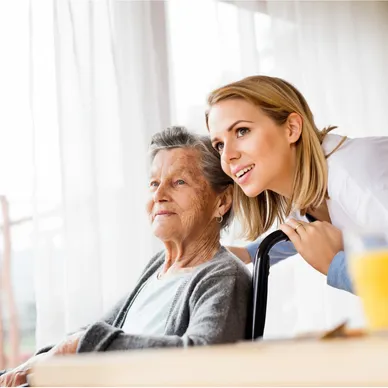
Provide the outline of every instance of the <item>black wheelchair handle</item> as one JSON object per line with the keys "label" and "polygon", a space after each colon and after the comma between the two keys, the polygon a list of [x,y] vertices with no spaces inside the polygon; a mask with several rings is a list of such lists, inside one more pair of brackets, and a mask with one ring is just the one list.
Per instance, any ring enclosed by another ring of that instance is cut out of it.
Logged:
{"label": "black wheelchair handle", "polygon": [[278,243],[284,241],[288,241],[289,239],[283,231],[278,230],[268,235],[261,243],[256,253],[253,271],[253,287],[252,310],[251,340],[263,337],[265,324],[267,307],[268,285],[268,279],[270,267],[270,260],[269,251]]}

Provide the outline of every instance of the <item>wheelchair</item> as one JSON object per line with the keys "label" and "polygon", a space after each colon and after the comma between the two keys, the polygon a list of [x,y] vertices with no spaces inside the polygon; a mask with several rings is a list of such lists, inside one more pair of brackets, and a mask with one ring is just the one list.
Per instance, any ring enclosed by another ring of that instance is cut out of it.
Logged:
{"label": "wheelchair", "polygon": [[270,258],[269,253],[273,246],[280,242],[289,240],[286,234],[280,230],[278,230],[266,236],[257,249],[253,269],[253,281],[251,305],[249,310],[249,314],[247,332],[247,339],[253,341],[257,340],[263,337],[265,325],[267,307],[268,287],[268,279],[270,267]]}

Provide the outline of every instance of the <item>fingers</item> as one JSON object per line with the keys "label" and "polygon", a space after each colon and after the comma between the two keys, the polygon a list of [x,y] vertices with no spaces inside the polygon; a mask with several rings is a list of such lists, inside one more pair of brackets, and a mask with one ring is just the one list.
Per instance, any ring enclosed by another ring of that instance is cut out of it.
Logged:
{"label": "fingers", "polygon": [[4,375],[0,381],[0,385],[3,387],[13,387],[21,385],[26,383],[27,379],[26,380],[27,373],[25,372],[9,372]]}
{"label": "fingers", "polygon": [[10,386],[14,387],[19,386],[26,383],[27,379],[27,373],[24,371],[19,371],[21,372],[16,372],[12,381],[12,385]]}
{"label": "fingers", "polygon": [[290,225],[286,224],[282,224],[281,226],[280,224],[280,229],[286,234],[297,250],[300,245],[301,241],[301,237],[300,236]]}
{"label": "fingers", "polygon": [[6,373],[0,377],[0,387],[12,387],[19,386],[26,383],[27,381],[27,376],[29,372],[28,370],[13,370]]}
{"label": "fingers", "polygon": [[305,222],[293,219],[289,219],[288,221],[287,219],[287,224],[290,225],[301,238],[303,241],[303,239],[306,235],[307,231],[307,228],[309,224]]}
{"label": "fingers", "polygon": [[326,274],[334,256],[343,248],[342,235],[341,231],[326,221],[316,221],[312,223],[308,223],[290,218],[287,223],[280,226],[280,228],[290,239],[294,245],[295,248],[305,261],[321,273]]}

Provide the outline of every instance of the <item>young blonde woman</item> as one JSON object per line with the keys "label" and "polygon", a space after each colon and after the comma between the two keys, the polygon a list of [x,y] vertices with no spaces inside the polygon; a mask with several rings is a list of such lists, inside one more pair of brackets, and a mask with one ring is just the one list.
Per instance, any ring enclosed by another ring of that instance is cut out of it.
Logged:
{"label": "young blonde woman", "polygon": [[[219,153],[223,170],[235,181],[234,210],[242,223],[246,238],[255,240],[268,230],[277,219],[281,223],[280,228],[290,237],[290,242],[278,244],[271,254],[271,264],[298,253],[314,268],[327,276],[327,284],[353,293],[351,281],[347,269],[343,247],[342,230],[349,228],[388,229],[388,137],[375,137],[352,139],[329,133],[335,126],[319,130],[315,124],[313,115],[303,95],[293,86],[282,79],[264,76],[252,76],[213,91],[208,98],[209,109],[206,116],[207,125],[213,146]],[[229,248],[245,262],[251,261],[261,239],[243,248]]]}

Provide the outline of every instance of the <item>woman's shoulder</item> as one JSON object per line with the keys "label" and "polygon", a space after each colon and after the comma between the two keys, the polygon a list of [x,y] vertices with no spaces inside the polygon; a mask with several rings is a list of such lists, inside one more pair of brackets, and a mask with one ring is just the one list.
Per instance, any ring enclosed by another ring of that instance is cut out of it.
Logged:
{"label": "woman's shoulder", "polygon": [[387,153],[388,149],[388,137],[384,136],[353,138],[336,134],[329,133],[325,137],[322,144],[323,151],[327,157],[328,163],[332,162],[350,162],[365,161],[371,157],[372,159],[377,158],[388,157]]}
{"label": "woman's shoulder", "polygon": [[241,277],[249,280],[251,276],[250,272],[245,264],[233,254],[222,245],[212,259],[200,265],[198,269],[198,274],[203,277],[228,277],[232,276],[237,278]]}
{"label": "woman's shoulder", "polygon": [[328,134],[325,138],[322,145],[325,155],[328,155],[327,160],[329,171],[329,182],[339,179],[344,179],[344,176],[348,176],[362,185],[381,179],[382,175],[388,175],[388,137],[374,137],[352,138],[347,138],[343,141],[344,137],[336,134]]}
{"label": "woman's shoulder", "polygon": [[[340,209],[352,223],[366,227],[370,227],[378,225],[385,225],[388,220],[388,137],[366,137],[362,138],[347,139],[327,160],[328,166],[328,192],[331,202],[332,209]],[[334,146],[342,137],[336,135],[327,135],[328,139],[323,146],[324,151],[330,151],[330,147]],[[343,220],[341,215],[341,224],[345,225]]]}

